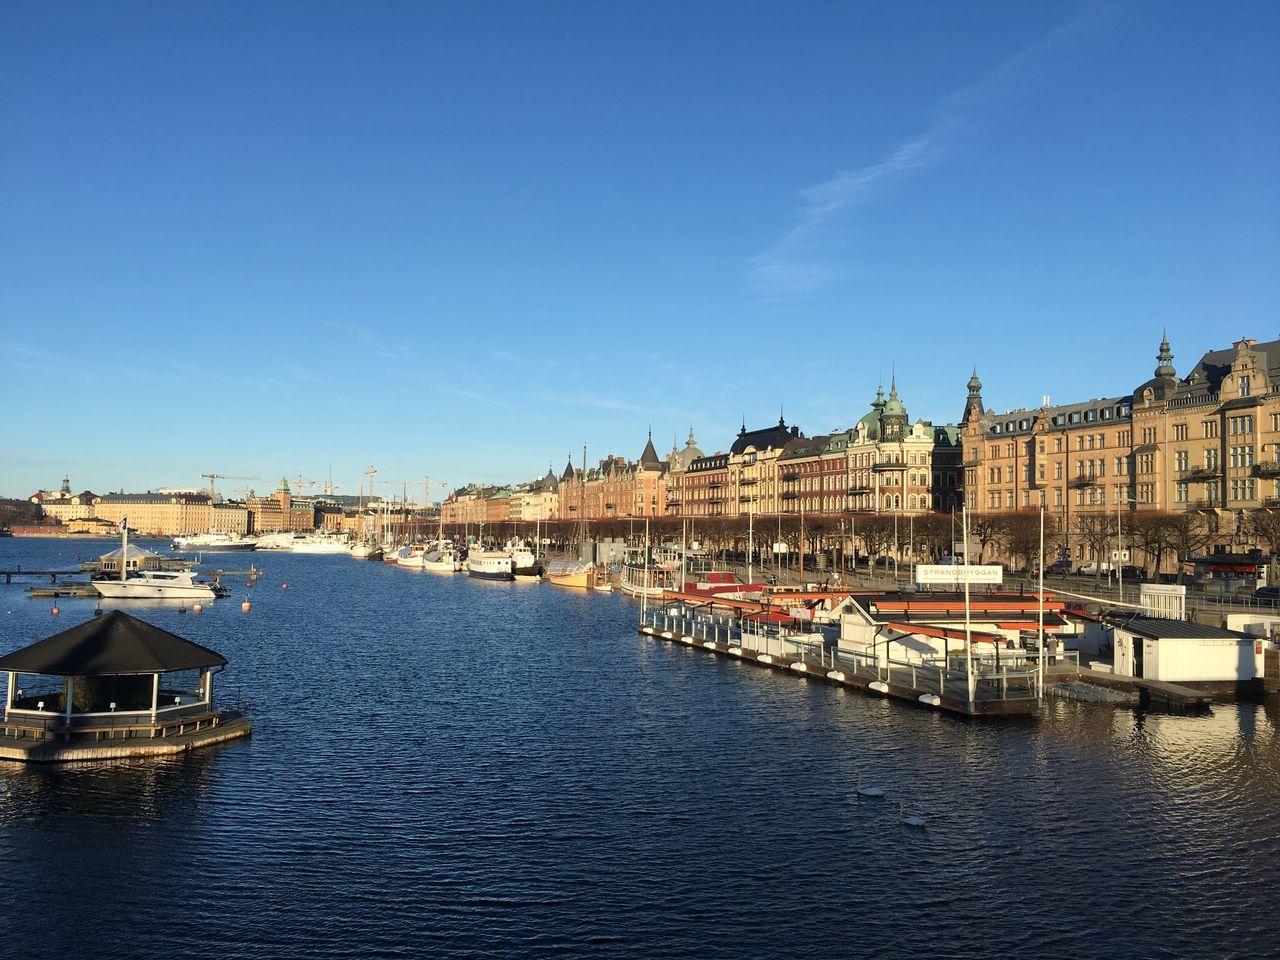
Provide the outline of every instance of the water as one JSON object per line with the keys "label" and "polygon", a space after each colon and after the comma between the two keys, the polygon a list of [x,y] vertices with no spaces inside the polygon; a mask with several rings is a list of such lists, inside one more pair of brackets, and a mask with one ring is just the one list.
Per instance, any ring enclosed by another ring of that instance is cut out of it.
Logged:
{"label": "water", "polygon": [[[251,707],[254,737],[175,760],[39,767],[0,763],[0,922],[6,955],[129,957],[742,957],[887,955],[1115,957],[1239,957],[1273,955],[1280,926],[1272,901],[1280,875],[1280,752],[1276,703],[1218,706],[1211,717],[1146,715],[1077,703],[1052,703],[1041,722],[976,723],[889,703],[635,635],[636,606],[626,598],[418,573],[342,557],[223,554],[209,557],[226,566],[263,565],[265,579],[194,616],[170,606],[129,607],[142,617],[220,651],[232,662],[215,687],[221,702]],[[87,618],[93,602],[29,600],[18,586],[0,587],[1,653]],[[0,567],[72,566],[74,556],[106,552],[102,543],[0,540]],[[886,801],[849,801],[860,778],[885,788]],[[929,818],[922,832],[898,825],[899,800]]]}

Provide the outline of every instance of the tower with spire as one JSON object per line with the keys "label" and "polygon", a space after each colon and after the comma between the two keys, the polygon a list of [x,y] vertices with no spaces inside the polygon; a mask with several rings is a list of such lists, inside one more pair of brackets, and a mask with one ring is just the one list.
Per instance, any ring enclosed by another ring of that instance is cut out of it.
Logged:
{"label": "tower with spire", "polygon": [[980,420],[985,412],[981,393],[982,384],[976,372],[976,365],[967,383],[968,393],[965,409],[961,421],[962,426]]}

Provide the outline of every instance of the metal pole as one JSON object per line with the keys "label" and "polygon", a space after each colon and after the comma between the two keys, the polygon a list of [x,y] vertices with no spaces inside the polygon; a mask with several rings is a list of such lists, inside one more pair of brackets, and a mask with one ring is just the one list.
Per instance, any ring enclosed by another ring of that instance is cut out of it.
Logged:
{"label": "metal pole", "polygon": [[1044,637],[1044,530],[1045,510],[1044,499],[1042,494],[1040,507],[1039,528],[1039,537],[1040,541],[1039,552],[1038,623],[1038,637],[1039,651],[1038,678],[1039,696],[1042,700],[1044,694],[1044,680],[1045,676],[1044,651],[1045,646]]}
{"label": "metal pole", "polygon": [[975,697],[975,684],[973,672],[970,607],[969,560],[969,536],[966,505],[962,510],[962,535],[964,542],[964,590],[965,612],[965,643],[967,684],[969,704],[973,704]]}

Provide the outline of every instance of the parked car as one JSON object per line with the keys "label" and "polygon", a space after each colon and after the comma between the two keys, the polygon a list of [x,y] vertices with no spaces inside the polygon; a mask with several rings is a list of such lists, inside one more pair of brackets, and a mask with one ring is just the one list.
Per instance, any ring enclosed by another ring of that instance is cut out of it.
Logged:
{"label": "parked car", "polygon": [[1267,586],[1256,589],[1251,598],[1253,602],[1261,604],[1274,605],[1280,604],[1280,587],[1274,586]]}
{"label": "parked car", "polygon": [[1140,581],[1145,580],[1146,575],[1146,571],[1141,567],[1133,565],[1123,565],[1120,569],[1121,578],[1126,581]]}
{"label": "parked car", "polygon": [[1100,562],[1095,561],[1081,566],[1076,570],[1076,574],[1080,576],[1096,576],[1099,572],[1106,573],[1112,570],[1112,564],[1105,562]]}
{"label": "parked car", "polygon": [[[1049,564],[1045,569],[1045,576],[1062,575],[1067,575],[1072,573],[1072,566],[1071,561],[1060,559]],[[1038,577],[1040,572],[1038,564],[1033,564],[1029,574],[1034,577]]]}

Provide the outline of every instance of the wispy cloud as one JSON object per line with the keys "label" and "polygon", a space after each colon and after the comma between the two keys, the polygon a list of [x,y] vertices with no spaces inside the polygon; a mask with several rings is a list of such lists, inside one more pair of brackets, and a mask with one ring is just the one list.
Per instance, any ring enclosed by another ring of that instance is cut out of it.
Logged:
{"label": "wispy cloud", "polygon": [[863,167],[841,171],[829,179],[801,191],[796,223],[769,249],[748,259],[748,267],[758,290],[770,296],[810,292],[823,286],[838,273],[838,267],[822,255],[821,238],[837,218],[865,203],[896,180],[933,165],[1004,96],[1026,82],[1026,72],[1047,55],[1066,45],[1086,22],[1084,16],[1058,27],[1035,43],[1005,59],[981,80],[943,96],[933,108],[931,119],[924,131],[894,147],[881,160]]}
{"label": "wispy cloud", "polygon": [[404,341],[393,341],[382,338],[366,327],[355,324],[332,321],[324,321],[323,326],[352,338],[373,356],[384,359],[401,360],[408,359],[412,353],[411,345]]}

